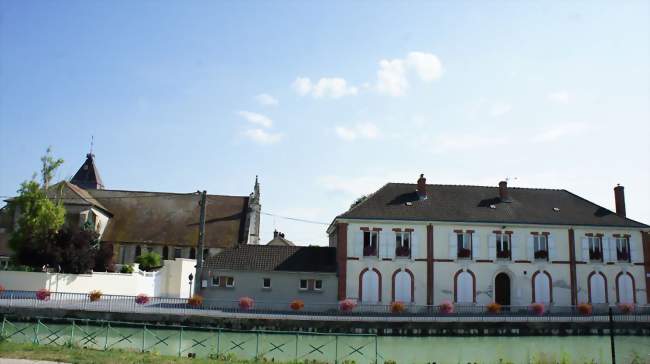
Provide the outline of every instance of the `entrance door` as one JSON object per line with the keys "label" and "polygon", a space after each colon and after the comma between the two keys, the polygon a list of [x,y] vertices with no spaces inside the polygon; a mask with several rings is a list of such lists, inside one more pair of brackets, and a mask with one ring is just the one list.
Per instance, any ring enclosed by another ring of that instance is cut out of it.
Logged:
{"label": "entrance door", "polygon": [[495,302],[500,304],[504,306],[510,306],[510,279],[508,275],[504,273],[499,273],[495,278]]}

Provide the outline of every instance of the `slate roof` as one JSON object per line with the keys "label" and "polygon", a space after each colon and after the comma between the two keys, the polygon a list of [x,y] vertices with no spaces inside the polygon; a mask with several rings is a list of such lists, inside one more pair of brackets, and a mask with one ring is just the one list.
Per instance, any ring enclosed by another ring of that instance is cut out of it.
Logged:
{"label": "slate roof", "polygon": [[[185,194],[97,189],[90,189],[86,192],[109,210],[113,216],[109,221],[102,237],[102,241],[111,242],[161,244],[185,246],[195,246],[198,238],[199,206],[199,195],[192,193]],[[230,248],[246,241],[246,219],[249,196],[240,196],[207,195],[205,244],[206,248]]]}
{"label": "slate roof", "polygon": [[336,248],[312,246],[307,247],[293,246],[248,245],[241,245],[235,248],[223,251],[206,259],[203,270],[224,270],[265,272],[274,271],[305,272],[336,272]]}
{"label": "slate roof", "polygon": [[76,173],[71,180],[71,183],[83,188],[101,189],[104,188],[104,185],[94,162],[94,154],[90,153],[86,155],[86,160],[80,168]]}
{"label": "slate roof", "polygon": [[601,226],[639,228],[648,228],[648,225],[626,218],[620,217],[610,210],[595,204],[566,190],[554,189],[519,188],[508,187],[508,192],[512,201],[508,203],[500,201],[498,187],[458,185],[443,185],[427,184],[427,200],[418,200],[415,184],[388,183],[355,207],[338,216],[340,218],[363,219],[411,220],[464,222],[511,223],[586,226]]}

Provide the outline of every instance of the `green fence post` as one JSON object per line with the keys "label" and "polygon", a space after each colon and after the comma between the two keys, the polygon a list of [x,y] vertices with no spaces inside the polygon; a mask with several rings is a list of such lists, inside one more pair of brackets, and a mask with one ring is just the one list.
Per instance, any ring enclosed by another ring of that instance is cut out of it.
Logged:
{"label": "green fence post", "polygon": [[142,338],[142,343],[141,352],[144,352],[145,350],[145,337],[146,329],[146,325],[143,325]]}
{"label": "green fence post", "polygon": [[104,347],[104,351],[106,351],[108,348],[109,333],[110,329],[110,322],[107,322],[106,331],[105,343]]}
{"label": "green fence post", "polygon": [[334,363],[337,364],[338,364],[338,341],[339,335],[337,334],[335,334],[335,356]]}
{"label": "green fence post", "polygon": [[256,362],[258,360],[259,352],[259,331],[256,331],[256,353],[255,358]]}
{"label": "green fence post", "polygon": [[298,348],[299,334],[296,333],[295,338],[296,339],[295,346],[295,362],[299,361],[298,360]]}
{"label": "green fence post", "polygon": [[375,335],[375,363],[378,364],[379,364],[378,357],[378,337],[379,336]]}
{"label": "green fence post", "polygon": [[181,357],[182,351],[182,346],[183,332],[183,328],[182,326],[180,327],[179,338],[178,353],[178,357]]}
{"label": "green fence post", "polygon": [[39,340],[38,339],[38,333],[40,325],[40,319],[37,319],[36,328],[35,326],[34,332],[34,336],[33,343],[36,344],[40,344]]}
{"label": "green fence post", "polygon": [[74,344],[74,337],[76,323],[75,325],[75,320],[74,319],[72,322],[71,334],[70,341],[69,341],[71,346],[75,345]]}
{"label": "green fence post", "polygon": [[221,355],[220,354],[220,346],[221,330],[222,332],[221,328],[218,329],[217,340],[217,356]]}
{"label": "green fence post", "polygon": [[0,336],[4,337],[5,333],[5,329],[6,315],[3,315],[2,326],[0,333]]}

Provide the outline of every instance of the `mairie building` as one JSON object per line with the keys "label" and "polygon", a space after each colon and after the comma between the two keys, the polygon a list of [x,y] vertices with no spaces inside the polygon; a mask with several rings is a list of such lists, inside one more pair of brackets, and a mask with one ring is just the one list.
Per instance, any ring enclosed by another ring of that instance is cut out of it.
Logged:
{"label": "mairie building", "polygon": [[415,184],[389,183],[334,219],[328,229],[329,245],[337,248],[338,278],[338,299],[355,299],[365,304],[387,304],[395,300],[418,305],[437,305],[446,300],[461,305],[485,304],[496,302],[505,305],[529,305],[534,302],[560,306],[588,303],[599,305],[623,303],[647,304],[650,296],[647,288],[650,283],[650,226],[626,217],[623,186],[614,187],[615,211],[599,206],[564,189],[510,188],[505,181],[494,187],[427,184],[422,174]]}

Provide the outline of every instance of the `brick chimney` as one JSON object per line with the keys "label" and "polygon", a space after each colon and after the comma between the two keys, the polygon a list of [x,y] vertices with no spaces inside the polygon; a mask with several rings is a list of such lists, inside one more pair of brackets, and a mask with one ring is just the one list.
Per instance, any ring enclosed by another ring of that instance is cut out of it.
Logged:
{"label": "brick chimney", "polygon": [[626,217],[625,199],[624,194],[624,187],[620,185],[617,185],[614,189],[616,214],[624,218]]}
{"label": "brick chimney", "polygon": [[423,200],[427,198],[426,184],[426,179],[422,173],[417,181],[417,186],[416,190],[419,198],[421,200]]}
{"label": "brick chimney", "polygon": [[499,197],[502,203],[503,202],[511,202],[511,200],[508,193],[507,182],[505,181],[500,181],[499,184]]}

